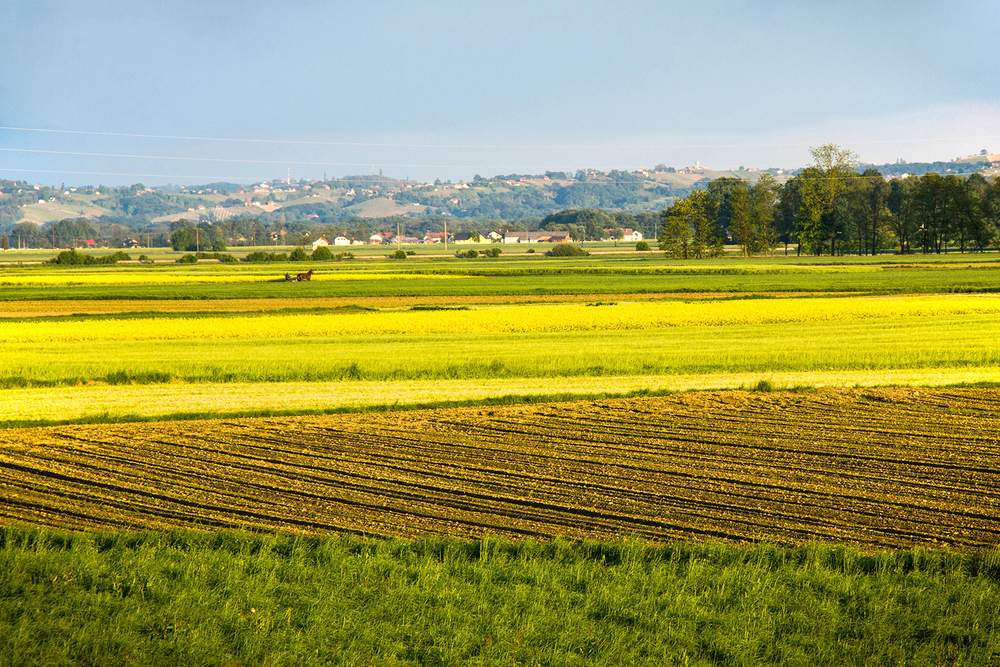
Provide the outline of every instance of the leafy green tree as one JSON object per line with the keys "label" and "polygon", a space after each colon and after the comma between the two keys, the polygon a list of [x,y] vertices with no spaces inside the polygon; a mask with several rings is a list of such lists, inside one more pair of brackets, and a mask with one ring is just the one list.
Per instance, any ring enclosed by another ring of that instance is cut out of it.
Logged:
{"label": "leafy green tree", "polygon": [[856,175],[857,156],[851,151],[834,144],[826,144],[812,149],[813,164],[802,171],[798,177],[801,181],[799,189],[800,197],[798,235],[801,250],[819,255],[828,247],[831,254],[837,254],[839,241],[845,237],[845,222],[847,218],[847,203],[843,195]]}
{"label": "leafy green tree", "polygon": [[857,177],[848,187],[850,223],[848,227],[853,237],[850,242],[857,247],[858,254],[874,254],[878,252],[880,234],[886,223],[888,216],[887,203],[891,188],[880,172],[872,168],[868,168]]}
{"label": "leafy green tree", "polygon": [[886,202],[889,227],[894,237],[900,253],[905,254],[911,252],[913,239],[916,231],[916,225],[910,211],[909,205],[911,193],[909,192],[912,181],[895,179],[890,182]]}
{"label": "leafy green tree", "polygon": [[171,226],[170,242],[173,249],[183,251],[222,251],[226,249],[225,241],[220,227],[206,222],[194,225],[187,221],[181,221]]}
{"label": "leafy green tree", "polygon": [[968,193],[970,210],[964,235],[977,251],[983,252],[992,241],[995,233],[996,227],[991,218],[990,211],[991,204],[990,199],[991,183],[979,173],[970,175],[966,180],[965,185]]}
{"label": "leafy green tree", "polygon": [[967,182],[960,177],[952,175],[944,176],[931,172],[916,180],[908,201],[908,210],[914,221],[924,252],[946,252],[950,244],[957,244],[963,251],[970,239],[975,234],[975,228],[978,224],[975,198]]}
{"label": "leafy green tree", "polygon": [[732,190],[728,199],[729,229],[735,241],[740,244],[745,257],[750,257],[754,249],[754,226],[751,214],[750,194],[746,184],[741,181],[739,186]]}
{"label": "leafy green tree", "polygon": [[563,230],[570,231],[574,238],[581,241],[588,240],[597,240],[602,238],[605,228],[612,226],[614,219],[605,211],[599,209],[588,208],[584,209],[568,209],[551,214],[542,219],[540,227],[550,230]]}
{"label": "leafy green tree", "polygon": [[710,216],[711,204],[708,195],[705,191],[696,191],[687,197],[676,202],[664,213],[659,238],[659,247],[672,257],[684,259],[721,255],[722,247],[721,231]]}
{"label": "leafy green tree", "polygon": [[328,261],[333,259],[333,252],[326,246],[318,246],[312,253],[312,260],[317,261]]}
{"label": "leafy green tree", "polygon": [[823,249],[824,229],[823,225],[826,212],[826,201],[824,185],[825,176],[822,171],[815,167],[808,167],[797,176],[798,184],[797,191],[799,204],[796,211],[795,228],[795,234],[798,240],[799,252],[820,254]]}
{"label": "leafy green tree", "polygon": [[752,252],[771,252],[777,240],[777,232],[775,224],[778,198],[778,185],[774,178],[769,173],[763,173],[749,191],[749,201],[752,232]]}
{"label": "leafy green tree", "polygon": [[984,217],[984,224],[985,228],[994,241],[1000,242],[1000,177],[995,177],[990,183],[984,199],[982,213]]}
{"label": "leafy green tree", "polygon": [[706,188],[710,215],[716,226],[726,234],[737,235],[732,227],[746,221],[733,221],[733,198],[736,192],[744,192],[747,187],[746,182],[739,178],[731,177],[725,177],[712,180]]}
{"label": "leafy green tree", "polygon": [[43,230],[44,237],[48,239],[53,247],[72,247],[87,239],[95,239],[97,235],[96,230],[87,218],[70,218],[46,224]]}
{"label": "leafy green tree", "polygon": [[784,243],[786,256],[788,253],[788,245],[797,239],[797,232],[801,206],[801,180],[797,178],[792,178],[779,187],[779,197],[775,214],[775,226],[778,239]]}

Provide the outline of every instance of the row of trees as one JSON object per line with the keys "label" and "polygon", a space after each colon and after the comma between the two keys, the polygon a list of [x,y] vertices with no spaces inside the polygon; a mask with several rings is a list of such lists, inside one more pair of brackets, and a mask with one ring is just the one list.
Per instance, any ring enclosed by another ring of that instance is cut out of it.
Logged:
{"label": "row of trees", "polygon": [[752,185],[739,179],[723,178],[711,182],[706,188],[678,201],[662,215],[659,234],[660,247],[676,257],[702,257],[720,253],[724,242],[739,243],[745,255],[769,251],[779,243],[796,244],[798,254],[875,254],[883,250],[944,252],[951,248],[961,250],[984,250],[996,241],[1000,227],[1000,177],[989,181],[980,174],[963,176],[928,173],[922,176],[889,180],[872,168],[859,173],[855,154],[832,143],[812,150],[813,164],[782,185],[765,173]]}
{"label": "row of trees", "polygon": [[777,238],[775,219],[780,188],[771,175],[763,174],[753,186],[739,179],[725,178],[714,181],[704,190],[700,190],[677,202],[663,214],[659,238],[661,247],[673,256],[681,258],[699,258],[721,254],[725,242],[737,241],[747,256],[773,248]]}

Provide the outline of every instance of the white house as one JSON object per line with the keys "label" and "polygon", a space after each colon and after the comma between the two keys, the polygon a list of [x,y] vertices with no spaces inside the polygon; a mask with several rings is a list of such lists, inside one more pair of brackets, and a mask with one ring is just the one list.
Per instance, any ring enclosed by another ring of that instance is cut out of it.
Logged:
{"label": "white house", "polygon": [[460,244],[476,244],[489,242],[490,239],[481,235],[477,232],[468,233],[464,232],[459,232],[454,235],[453,243]]}
{"label": "white house", "polygon": [[550,242],[554,243],[567,242],[573,241],[567,232],[533,231],[535,232],[521,231],[512,231],[506,233],[503,239],[503,243],[507,244],[528,243],[543,243]]}
{"label": "white house", "polygon": [[624,231],[623,241],[631,241],[635,242],[642,241],[644,237],[641,231],[628,228],[625,228]]}
{"label": "white house", "polygon": [[369,243],[374,245],[378,245],[382,244],[386,240],[381,233],[373,233],[369,238]]}
{"label": "white house", "polygon": [[351,244],[351,240],[349,238],[342,236],[337,236],[334,240],[334,246],[346,246]]}
{"label": "white house", "polygon": [[325,238],[321,237],[313,241],[311,245],[313,250],[316,250],[318,247],[327,246],[330,244]]}

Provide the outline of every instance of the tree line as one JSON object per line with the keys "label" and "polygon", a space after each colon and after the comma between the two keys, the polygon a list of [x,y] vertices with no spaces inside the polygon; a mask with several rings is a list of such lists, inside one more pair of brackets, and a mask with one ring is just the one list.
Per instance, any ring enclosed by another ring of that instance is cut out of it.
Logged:
{"label": "tree line", "polygon": [[793,243],[798,254],[875,254],[882,251],[911,252],[982,251],[997,241],[1000,234],[1000,177],[990,180],[977,173],[965,176],[930,173],[917,177],[887,179],[872,167],[858,172],[856,156],[850,151],[830,143],[812,150],[813,163],[781,185],[766,172],[752,184],[736,178],[721,178],[673,204],[660,218],[659,247],[675,258],[695,258],[718,255],[726,243],[737,243],[745,256],[768,251],[783,243],[786,254]]}

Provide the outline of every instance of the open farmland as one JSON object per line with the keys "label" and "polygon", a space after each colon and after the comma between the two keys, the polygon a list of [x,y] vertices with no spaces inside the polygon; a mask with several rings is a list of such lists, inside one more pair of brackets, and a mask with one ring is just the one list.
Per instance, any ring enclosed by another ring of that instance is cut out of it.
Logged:
{"label": "open farmland", "polygon": [[1000,270],[995,254],[836,259],[781,257],[684,263],[634,252],[628,256],[557,259],[523,255],[471,261],[424,257],[402,262],[373,259],[322,264],[314,282],[291,284],[273,281],[297,266],[228,264],[84,267],[32,266],[5,270],[0,285],[0,420],[5,425],[201,416],[306,413],[469,402],[748,387],[767,380],[775,386],[936,385],[1000,382]]}
{"label": "open farmland", "polygon": [[0,509],[5,521],[65,528],[242,528],[310,532],[342,531],[381,536],[413,536],[434,532],[460,536],[608,538],[625,535],[662,539],[719,538],[792,543],[823,539],[875,546],[994,545],[1000,536],[1000,390],[877,390],[794,392],[706,392],[654,398],[358,415],[53,427],[0,430]]}
{"label": "open farmland", "polygon": [[599,663],[863,663],[989,664],[1000,648],[996,619],[1000,529],[1000,263],[995,255],[719,260],[685,263],[607,248],[587,258],[562,260],[522,254],[466,262],[425,248],[403,263],[376,257],[320,265],[313,283],[275,282],[304,265],[172,264],[173,253],[157,253],[161,264],[96,267],[9,266],[0,278],[0,588],[13,593],[0,602],[0,663],[184,662],[245,664],[344,660],[408,663]]}
{"label": "open farmland", "polygon": [[[201,299],[305,299],[339,297],[479,297],[588,294],[592,296],[637,293],[691,292],[704,293],[842,292],[892,294],[959,292],[994,292],[1000,289],[1000,261],[996,254],[956,255],[937,257],[818,258],[774,257],[747,260],[729,258],[690,263],[631,251],[618,255],[595,254],[584,258],[547,258],[540,252],[464,261],[445,255],[415,257],[405,261],[386,260],[383,253],[373,258],[342,262],[256,264],[130,265],[99,267],[55,267],[44,265],[5,268],[0,276],[0,302],[45,299]],[[290,284],[280,281],[285,272],[297,272],[309,267],[318,270],[312,283]]]}
{"label": "open farmland", "polygon": [[19,423],[153,416],[330,411],[345,408],[469,401],[521,395],[549,396],[752,386],[764,379],[778,386],[983,383],[1000,381],[1000,297],[993,295],[921,295],[839,298],[708,299],[589,303],[585,302],[462,305],[460,310],[415,310],[394,305],[381,309],[334,308],[314,311],[210,313],[149,313],[0,319],[0,422]]}

